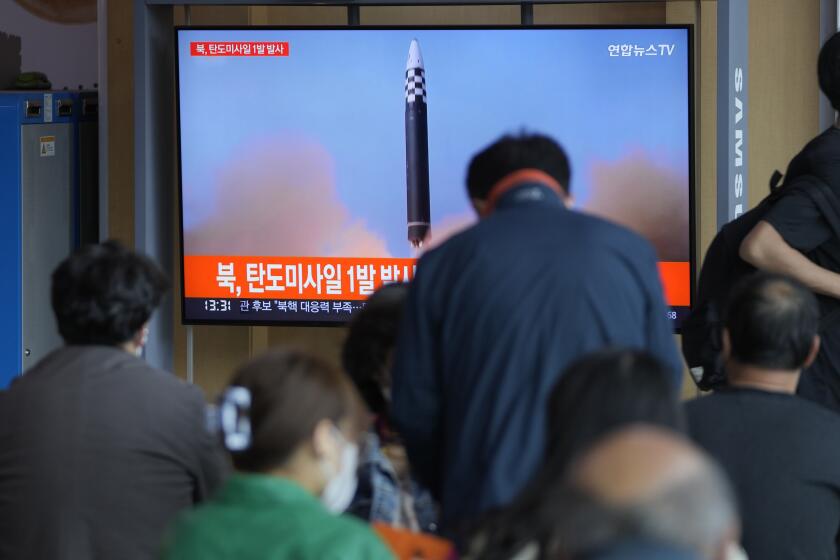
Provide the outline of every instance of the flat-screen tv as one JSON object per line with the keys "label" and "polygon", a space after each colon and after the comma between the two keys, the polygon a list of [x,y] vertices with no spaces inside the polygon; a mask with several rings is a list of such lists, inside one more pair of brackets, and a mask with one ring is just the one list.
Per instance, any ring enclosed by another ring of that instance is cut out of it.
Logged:
{"label": "flat-screen tv", "polygon": [[466,168],[472,155],[505,133],[540,132],[556,138],[566,149],[572,165],[571,188],[577,208],[623,224],[647,238],[657,249],[669,313],[676,328],[691,304],[693,277],[693,218],[692,29],[688,26],[647,27],[177,28],[177,55],[183,317],[184,323],[285,324],[343,324],[364,306],[365,298],[382,283],[410,281],[418,257],[476,221],[465,187]]}

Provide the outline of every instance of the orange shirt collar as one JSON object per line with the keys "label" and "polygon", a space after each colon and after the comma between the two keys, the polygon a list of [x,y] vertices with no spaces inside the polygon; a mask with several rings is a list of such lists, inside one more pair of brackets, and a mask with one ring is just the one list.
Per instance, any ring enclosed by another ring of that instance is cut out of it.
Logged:
{"label": "orange shirt collar", "polygon": [[507,175],[497,182],[491,189],[487,198],[487,205],[488,211],[492,211],[495,207],[501,197],[508,192],[524,183],[538,183],[549,188],[562,198],[566,197],[566,193],[562,186],[552,177],[547,173],[541,170],[532,168],[525,168],[514,172]]}

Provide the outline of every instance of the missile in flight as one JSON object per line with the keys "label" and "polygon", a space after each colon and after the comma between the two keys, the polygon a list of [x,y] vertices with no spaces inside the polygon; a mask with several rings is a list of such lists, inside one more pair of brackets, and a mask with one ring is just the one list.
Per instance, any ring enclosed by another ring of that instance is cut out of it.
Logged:
{"label": "missile in flight", "polygon": [[418,42],[415,38],[410,44],[406,69],[405,94],[406,171],[407,183],[407,220],[408,240],[412,247],[420,249],[430,234],[430,206],[428,138],[426,87],[424,65]]}

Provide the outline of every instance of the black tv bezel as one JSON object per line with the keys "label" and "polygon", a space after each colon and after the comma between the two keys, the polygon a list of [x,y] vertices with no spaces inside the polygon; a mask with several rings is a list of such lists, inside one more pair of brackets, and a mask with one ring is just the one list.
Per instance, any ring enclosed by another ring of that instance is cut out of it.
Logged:
{"label": "black tv bezel", "polygon": [[[696,216],[695,196],[696,184],[696,93],[694,24],[597,25],[593,24],[563,25],[535,25],[512,24],[508,25],[420,25],[416,26],[338,25],[317,26],[303,25],[294,26],[254,25],[225,26],[181,25],[174,27],[175,64],[176,161],[177,165],[178,189],[179,266],[181,321],[182,325],[229,326],[255,327],[262,326],[311,327],[346,327],[352,316],[344,321],[326,321],[228,320],[187,319],[186,312],[184,253],[184,216],[181,135],[181,119],[180,60],[179,35],[181,31],[358,31],[393,30],[401,31],[422,30],[608,30],[680,29],[688,33],[688,98],[689,166],[689,228],[690,308],[695,302],[697,277]],[[681,334],[682,330],[679,324],[673,329],[676,334]],[[686,306],[665,306],[669,310]]]}

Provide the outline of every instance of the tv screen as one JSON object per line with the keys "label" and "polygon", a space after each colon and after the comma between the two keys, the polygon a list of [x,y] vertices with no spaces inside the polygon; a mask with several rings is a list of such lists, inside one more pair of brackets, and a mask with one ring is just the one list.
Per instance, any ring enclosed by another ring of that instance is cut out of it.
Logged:
{"label": "tv screen", "polygon": [[410,281],[417,258],[477,221],[465,188],[466,169],[472,155],[505,133],[540,132],[556,138],[566,149],[572,165],[571,189],[577,209],[618,222],[648,238],[657,251],[670,316],[676,328],[691,304],[693,268],[692,229],[693,155],[690,26],[659,27],[373,28],[178,28],[177,33],[183,319],[185,323],[296,324],[342,324],[363,307],[366,297],[382,283]]}

